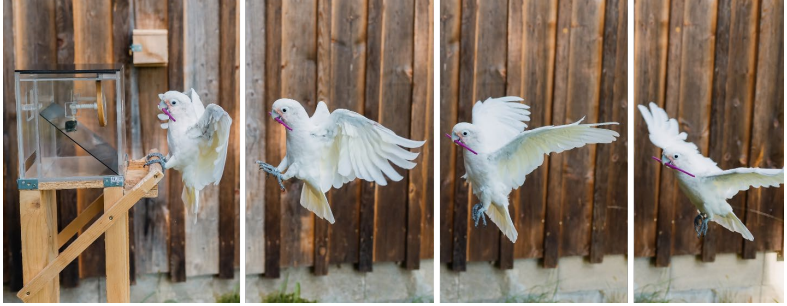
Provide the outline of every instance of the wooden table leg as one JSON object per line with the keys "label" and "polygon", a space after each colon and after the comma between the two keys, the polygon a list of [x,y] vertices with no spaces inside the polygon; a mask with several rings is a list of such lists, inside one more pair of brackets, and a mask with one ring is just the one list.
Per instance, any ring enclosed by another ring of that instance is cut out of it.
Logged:
{"label": "wooden table leg", "polygon": [[[56,203],[56,190],[20,190],[20,215],[22,251],[23,279],[26,284],[58,256],[58,251],[56,238],[58,234],[57,230]],[[59,303],[59,277],[55,276],[41,291],[28,293],[31,297],[30,302],[43,303]]]}
{"label": "wooden table leg", "polygon": [[[106,263],[107,302],[113,303],[130,303],[129,247],[129,237],[128,214],[129,213],[125,212],[118,216],[119,219],[105,233]],[[123,187],[109,187],[104,189],[104,210],[106,211],[118,202],[123,197]]]}

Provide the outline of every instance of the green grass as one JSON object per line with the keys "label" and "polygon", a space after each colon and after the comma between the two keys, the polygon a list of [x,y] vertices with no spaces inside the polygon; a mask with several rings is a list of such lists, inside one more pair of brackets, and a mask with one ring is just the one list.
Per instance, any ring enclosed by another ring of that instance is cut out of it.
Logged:
{"label": "green grass", "polygon": [[263,297],[263,303],[316,303],[316,301],[305,299],[300,296],[301,291],[300,284],[296,282],[294,291],[290,293],[287,293],[288,279],[288,275],[286,275],[279,292]]}
{"label": "green grass", "polygon": [[217,304],[218,303],[240,303],[239,286],[238,284],[233,292],[231,292],[223,294],[216,299]]}
{"label": "green grass", "polygon": [[671,280],[666,283],[666,286],[659,286],[650,284],[643,287],[635,294],[634,303],[670,303],[675,301],[668,298],[669,290],[671,284]]}
{"label": "green grass", "polygon": [[505,301],[507,303],[557,303],[556,297],[558,289],[558,283],[556,282],[553,288],[547,287],[547,285],[543,286],[535,286],[529,290],[523,295],[515,295],[507,297]]}

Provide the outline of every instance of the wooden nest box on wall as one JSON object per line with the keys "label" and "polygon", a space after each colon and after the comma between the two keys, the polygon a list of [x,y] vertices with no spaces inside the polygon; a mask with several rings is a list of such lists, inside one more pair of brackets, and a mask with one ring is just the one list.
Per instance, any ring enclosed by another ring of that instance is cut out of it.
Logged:
{"label": "wooden nest box on wall", "polygon": [[132,35],[132,43],[131,50],[133,54],[133,64],[136,66],[144,66],[149,67],[166,66],[168,63],[168,31],[164,29],[134,29]]}

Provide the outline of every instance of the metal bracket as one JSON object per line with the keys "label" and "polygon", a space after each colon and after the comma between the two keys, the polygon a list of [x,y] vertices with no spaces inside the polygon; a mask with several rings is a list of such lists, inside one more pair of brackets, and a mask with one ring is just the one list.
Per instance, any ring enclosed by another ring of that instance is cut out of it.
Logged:
{"label": "metal bracket", "polygon": [[142,52],[143,50],[142,45],[140,44],[134,44],[130,45],[130,51],[133,52]]}
{"label": "metal bracket", "polygon": [[38,179],[18,179],[17,181],[19,190],[37,190],[38,188]]}
{"label": "metal bracket", "polygon": [[122,176],[109,176],[103,178],[104,186],[105,188],[110,187],[123,187],[124,185],[124,177]]}

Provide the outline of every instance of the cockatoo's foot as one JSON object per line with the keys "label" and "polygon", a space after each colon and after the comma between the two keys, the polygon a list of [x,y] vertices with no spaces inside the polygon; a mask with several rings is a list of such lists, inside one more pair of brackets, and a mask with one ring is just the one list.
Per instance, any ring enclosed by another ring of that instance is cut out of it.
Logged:
{"label": "cockatoo's foot", "polygon": [[699,238],[700,234],[700,230],[702,222],[702,216],[703,215],[699,214],[695,217],[693,224],[694,222],[694,228],[698,238]]}
{"label": "cockatoo's foot", "polygon": [[282,182],[283,182],[283,176],[279,170],[275,167],[269,164],[265,163],[261,161],[257,161],[258,166],[259,164],[259,169],[260,169],[266,172],[266,176],[268,175],[272,175],[277,178],[278,184],[279,184],[282,191],[285,191],[285,188]]}
{"label": "cockatoo's foot", "polygon": [[[165,156],[160,153],[151,153],[146,156],[146,163],[144,164],[144,168],[151,164],[155,163],[159,163],[163,169],[167,168],[166,167],[166,160]],[[151,159],[151,157],[159,157],[156,159]]]}
{"label": "cockatoo's foot", "polygon": [[695,232],[697,233],[697,237],[704,236],[706,235],[708,229],[708,225],[709,219],[707,215],[707,214],[700,213],[695,217],[694,222]]}
{"label": "cockatoo's foot", "polygon": [[482,221],[484,226],[487,226],[486,218],[484,214],[483,213],[483,205],[479,203],[479,204],[474,205],[472,209],[472,215],[471,215],[475,223],[476,228],[478,225],[479,219]]}

